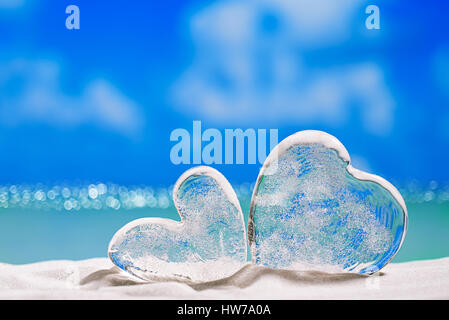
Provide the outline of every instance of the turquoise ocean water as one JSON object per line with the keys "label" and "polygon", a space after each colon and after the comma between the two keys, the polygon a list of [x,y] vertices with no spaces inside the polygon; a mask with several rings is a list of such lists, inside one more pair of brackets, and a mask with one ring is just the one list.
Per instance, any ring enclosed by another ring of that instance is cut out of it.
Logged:
{"label": "turquoise ocean water", "polygon": [[[128,187],[111,184],[96,183],[94,184],[45,186],[41,185],[16,185],[0,186],[0,262],[6,263],[19,264],[58,259],[78,260],[96,257],[106,257],[109,240],[118,229],[132,220],[144,217],[159,217],[180,220],[171,198],[171,187],[162,187],[134,186]],[[413,182],[405,184],[403,188],[399,188],[406,202],[409,215],[409,227],[405,241],[400,251],[393,261],[398,262],[449,257],[449,185],[442,185],[433,181],[424,185]],[[248,183],[233,186],[240,200],[246,223],[248,217],[251,194],[253,186]]]}

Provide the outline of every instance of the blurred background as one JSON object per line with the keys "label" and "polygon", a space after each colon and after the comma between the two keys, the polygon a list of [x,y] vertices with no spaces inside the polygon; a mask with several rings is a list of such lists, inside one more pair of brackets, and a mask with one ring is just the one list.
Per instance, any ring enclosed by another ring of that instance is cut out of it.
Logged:
{"label": "blurred background", "polygon": [[[174,165],[170,160],[170,133],[178,127],[192,131],[192,120],[201,120],[203,128],[279,129],[279,141],[297,131],[307,129],[324,130],[338,137],[350,152],[355,167],[385,177],[400,189],[407,203],[410,221],[409,230],[403,247],[394,262],[449,256],[449,18],[449,3],[442,1],[349,0],[159,1],[66,1],[0,0],[0,262],[25,263],[53,259],[82,259],[106,255],[108,242],[117,229],[134,218],[155,216],[178,219],[170,195],[172,186],[189,165]],[[261,164],[213,165],[226,176],[236,189],[247,219],[250,195]],[[67,5],[76,4],[80,10],[80,30],[68,30],[65,26]],[[367,5],[376,4],[380,10],[380,30],[368,30],[365,25]]]}

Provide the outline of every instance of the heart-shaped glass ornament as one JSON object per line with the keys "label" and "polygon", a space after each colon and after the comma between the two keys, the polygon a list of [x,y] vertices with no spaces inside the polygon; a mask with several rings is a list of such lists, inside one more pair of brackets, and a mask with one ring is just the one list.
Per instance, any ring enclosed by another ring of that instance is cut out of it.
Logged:
{"label": "heart-shaped glass ornament", "polygon": [[115,234],[110,242],[108,251],[110,259],[120,268],[143,280],[165,280],[180,279],[193,282],[211,281],[228,276],[236,272],[247,259],[247,247],[244,221],[239,201],[232,187],[223,175],[213,168],[202,166],[187,170],[178,180],[173,189],[173,200],[181,218],[180,222],[168,219],[154,218],[145,218],[136,220],[126,225]]}
{"label": "heart-shaped glass ornament", "polygon": [[335,272],[348,271],[364,274],[371,274],[381,269],[393,258],[400,248],[405,236],[407,227],[407,210],[403,199],[395,187],[381,177],[360,171],[352,167],[348,152],[338,139],[324,132],[308,130],[296,133],[286,138],[274,148],[267,158],[259,174],[252,197],[248,227],[248,238],[254,263],[278,269],[311,269]]}

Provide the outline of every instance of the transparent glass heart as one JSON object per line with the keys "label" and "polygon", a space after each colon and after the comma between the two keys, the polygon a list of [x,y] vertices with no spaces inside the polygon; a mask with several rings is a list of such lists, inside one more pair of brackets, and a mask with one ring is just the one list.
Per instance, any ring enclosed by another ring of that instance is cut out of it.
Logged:
{"label": "transparent glass heart", "polygon": [[228,181],[217,171],[209,167],[198,167],[189,170],[180,177],[173,190],[174,203],[181,217],[181,222],[166,219],[154,218],[139,219],[126,225],[115,234],[109,245],[109,257],[120,268],[144,280],[180,279],[197,282],[215,280],[231,275],[240,268],[247,258],[245,227],[241,208],[236,195]]}
{"label": "transparent glass heart", "polygon": [[252,198],[248,230],[248,235],[253,258],[253,262],[274,268],[287,269],[311,269],[329,271],[349,271],[368,274],[378,271],[390,261],[399,250],[405,235],[407,224],[407,211],[403,200],[398,191],[384,179],[352,168],[348,153],[344,147],[335,137],[319,131],[303,131],[289,137],[280,143],[268,157],[259,175]]}

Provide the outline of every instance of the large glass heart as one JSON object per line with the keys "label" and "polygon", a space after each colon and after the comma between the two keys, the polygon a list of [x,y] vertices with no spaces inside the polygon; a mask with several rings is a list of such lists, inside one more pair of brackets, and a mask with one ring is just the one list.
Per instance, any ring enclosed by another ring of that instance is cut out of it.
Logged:
{"label": "large glass heart", "polygon": [[259,174],[252,198],[248,228],[248,235],[253,262],[273,268],[290,269],[311,269],[329,271],[350,271],[365,274],[371,274],[381,269],[393,258],[400,248],[405,236],[407,225],[407,210],[403,199],[395,187],[381,177],[359,171],[351,166],[349,154],[343,145],[334,137],[322,131],[302,131],[285,138],[268,156]]}
{"label": "large glass heart", "polygon": [[204,166],[190,169],[179,178],[173,190],[173,197],[175,205],[181,218],[181,222],[158,218],[146,218],[136,220],[126,225],[115,234],[109,245],[109,257],[120,268],[144,280],[158,280],[181,279],[194,282],[216,280],[230,275],[237,271],[247,259],[247,249],[244,220],[238,199],[230,184],[223,175],[214,169]]}

